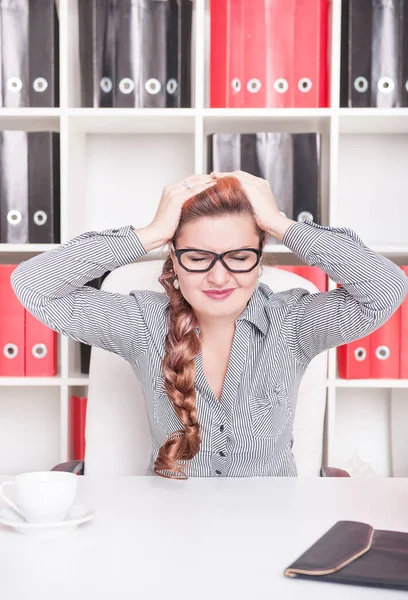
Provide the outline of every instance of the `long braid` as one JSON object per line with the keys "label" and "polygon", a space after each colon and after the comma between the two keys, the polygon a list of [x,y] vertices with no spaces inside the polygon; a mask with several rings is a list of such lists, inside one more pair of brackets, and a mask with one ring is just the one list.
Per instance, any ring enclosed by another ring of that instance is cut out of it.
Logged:
{"label": "long braid", "polygon": [[[165,343],[165,353],[162,364],[165,388],[177,414],[185,429],[174,432],[160,449],[154,467],[156,474],[169,478],[186,479],[186,475],[179,465],[179,461],[189,461],[198,453],[201,441],[200,434],[200,427],[197,419],[196,398],[194,386],[196,369],[194,359],[199,353],[201,349],[201,343],[194,328],[198,325],[194,312],[179,290],[174,288],[173,283],[175,276],[172,265],[172,261],[170,257],[164,262],[163,271],[159,279],[166,290],[169,300],[169,310],[168,314],[169,328]],[[172,476],[164,473],[171,472],[177,474]]]}

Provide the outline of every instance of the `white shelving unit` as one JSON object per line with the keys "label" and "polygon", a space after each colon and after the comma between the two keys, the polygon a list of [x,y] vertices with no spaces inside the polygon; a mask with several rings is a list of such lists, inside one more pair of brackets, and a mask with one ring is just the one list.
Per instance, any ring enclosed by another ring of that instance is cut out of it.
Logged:
{"label": "white shelving unit", "polygon": [[[194,19],[194,109],[81,109],[76,0],[60,0],[60,107],[51,109],[0,109],[0,129],[49,130],[61,132],[61,243],[84,231],[131,224],[140,227],[148,225],[153,217],[164,185],[187,174],[206,172],[206,135],[221,131],[253,132],[258,131],[322,132],[322,224],[352,226],[368,245],[401,265],[408,264],[408,236],[405,225],[408,219],[408,204],[405,200],[408,178],[408,109],[344,109],[339,106],[341,0],[332,0],[330,60],[331,85],[331,107],[320,109],[208,109],[208,3],[204,0],[195,0]],[[59,340],[59,376],[54,378],[0,378],[0,472],[13,474],[30,469],[47,469],[68,458],[68,400],[71,393],[86,395],[88,377],[79,373],[79,344],[62,336]],[[337,378],[336,352],[335,348],[329,352],[325,441],[325,464],[346,468],[355,449],[379,476],[393,476],[391,412],[394,402],[408,401],[408,380],[343,381]],[[0,244],[0,263],[16,263],[56,246]],[[282,264],[301,264],[284,245],[268,245],[267,256]],[[145,260],[158,256],[153,251]]]}

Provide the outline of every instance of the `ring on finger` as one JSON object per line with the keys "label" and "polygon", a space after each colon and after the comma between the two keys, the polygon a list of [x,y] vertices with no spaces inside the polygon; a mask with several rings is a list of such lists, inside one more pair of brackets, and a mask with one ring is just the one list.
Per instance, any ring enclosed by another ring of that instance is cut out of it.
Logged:
{"label": "ring on finger", "polygon": [[188,182],[187,181],[183,181],[183,183],[184,187],[188,190],[191,190],[192,189]]}

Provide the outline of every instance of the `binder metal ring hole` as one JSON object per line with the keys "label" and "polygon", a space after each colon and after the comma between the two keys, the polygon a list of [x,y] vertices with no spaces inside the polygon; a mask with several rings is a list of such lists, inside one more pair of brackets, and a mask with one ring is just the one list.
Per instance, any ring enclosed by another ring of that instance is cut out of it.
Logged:
{"label": "binder metal ring hole", "polygon": [[289,85],[286,79],[282,78],[278,78],[280,79],[275,80],[274,85],[274,89],[279,93],[284,93],[288,90],[289,86]]}
{"label": "binder metal ring hole", "polygon": [[45,224],[47,220],[47,214],[43,211],[39,210],[41,211],[37,211],[34,213],[33,220],[36,225],[41,226]]}
{"label": "binder metal ring hole", "polygon": [[390,349],[386,346],[380,346],[378,347],[377,347],[375,352],[376,356],[379,360],[385,360],[389,359],[391,352],[390,354]]}
{"label": "binder metal ring hole", "polygon": [[247,84],[247,90],[251,93],[257,93],[261,89],[262,85],[260,80],[256,78],[253,78],[249,80]]}
{"label": "binder metal ring hole", "polygon": [[41,343],[37,344],[35,344],[32,349],[32,354],[35,358],[40,359],[42,359],[46,357],[47,353],[47,348],[45,344]]}
{"label": "binder metal ring hole", "polygon": [[7,87],[10,91],[15,92],[19,92],[22,88],[22,80],[17,77],[13,77],[7,80]]}
{"label": "binder metal ring hole", "polygon": [[173,79],[169,79],[166,86],[167,93],[174,95],[178,88],[178,83],[176,79],[172,78]]}
{"label": "binder metal ring hole", "polygon": [[354,356],[356,361],[361,362],[365,360],[367,356],[367,352],[365,348],[363,347],[357,347],[354,352]]}
{"label": "binder metal ring hole", "polygon": [[394,88],[394,81],[389,77],[383,77],[379,80],[378,85],[378,89],[379,91],[387,94],[392,92]]}
{"label": "binder metal ring hole", "polygon": [[108,77],[103,77],[100,81],[100,86],[101,90],[105,93],[107,93],[111,92],[113,87],[112,80]]}
{"label": "binder metal ring hole", "polygon": [[302,222],[308,220],[313,221],[313,214],[308,211],[301,211],[298,215],[297,220],[298,222]]}
{"label": "binder metal ring hole", "polygon": [[119,83],[119,89],[122,93],[126,94],[130,94],[134,89],[135,85],[132,79],[128,78],[123,78]]}
{"label": "binder metal ring hole", "polygon": [[241,90],[241,82],[239,78],[234,78],[231,83],[231,85],[234,91],[236,92],[240,92]]}
{"label": "binder metal ring hole", "polygon": [[4,345],[3,352],[4,356],[8,359],[14,359],[18,354],[18,349],[17,345],[11,343]]}
{"label": "binder metal ring hole", "polygon": [[309,92],[312,88],[312,82],[310,79],[310,78],[305,77],[301,79],[300,79],[298,83],[298,88],[301,92],[305,93]]}
{"label": "binder metal ring hole", "polygon": [[46,79],[42,77],[37,77],[33,82],[33,90],[40,93],[45,91],[48,87],[48,83]]}
{"label": "binder metal ring hole", "polygon": [[16,210],[11,210],[7,215],[7,220],[9,224],[13,225],[17,225],[21,223],[22,219],[22,215],[20,211]]}
{"label": "binder metal ring hole", "polygon": [[158,79],[154,78],[150,78],[150,79],[146,81],[145,86],[146,91],[150,94],[155,95],[159,93],[162,87],[160,82]]}
{"label": "binder metal ring hole", "polygon": [[354,88],[357,92],[362,93],[366,92],[368,90],[369,86],[368,80],[364,77],[360,76],[354,79]]}

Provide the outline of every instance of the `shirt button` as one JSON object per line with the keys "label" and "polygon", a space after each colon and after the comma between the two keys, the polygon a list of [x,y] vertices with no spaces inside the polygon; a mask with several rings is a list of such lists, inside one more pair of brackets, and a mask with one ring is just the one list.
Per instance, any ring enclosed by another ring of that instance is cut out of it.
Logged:
{"label": "shirt button", "polygon": [[224,430],[224,425],[221,425],[220,427],[220,431],[223,432]]}
{"label": "shirt button", "polygon": [[227,455],[222,451],[220,451],[219,454],[220,456],[224,457]]}
{"label": "shirt button", "polygon": [[221,473],[221,471],[220,470],[216,470],[216,473],[220,475]]}

